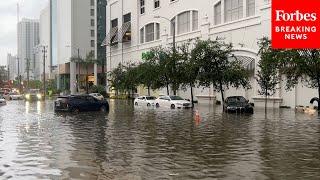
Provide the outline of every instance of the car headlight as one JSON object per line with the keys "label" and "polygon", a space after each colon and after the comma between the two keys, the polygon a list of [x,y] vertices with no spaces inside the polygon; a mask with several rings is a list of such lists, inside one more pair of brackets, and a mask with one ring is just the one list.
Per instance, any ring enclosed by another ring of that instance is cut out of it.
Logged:
{"label": "car headlight", "polygon": [[42,95],[41,94],[37,94],[37,98],[40,99],[42,98]]}
{"label": "car headlight", "polygon": [[30,99],[30,94],[26,94],[25,97],[26,99]]}

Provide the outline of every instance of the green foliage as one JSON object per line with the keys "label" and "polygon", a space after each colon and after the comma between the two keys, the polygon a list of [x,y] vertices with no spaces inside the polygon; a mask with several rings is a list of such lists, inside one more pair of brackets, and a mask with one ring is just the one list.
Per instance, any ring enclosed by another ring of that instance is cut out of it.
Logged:
{"label": "green foliage", "polygon": [[268,96],[272,96],[275,93],[277,84],[280,82],[280,77],[278,73],[279,71],[279,63],[277,59],[279,55],[278,51],[271,48],[271,41],[267,38],[265,37],[258,41],[259,49],[259,53],[258,53],[261,59],[260,60],[258,64],[257,79],[256,77],[257,82],[261,89],[261,90],[258,91],[260,95]]}
{"label": "green foliage", "polygon": [[197,62],[199,67],[199,72],[198,79],[200,85],[208,87],[212,84],[214,89],[221,93],[222,101],[224,101],[224,91],[230,87],[239,88],[239,87],[250,88],[249,79],[249,73],[241,64],[236,58],[232,58],[233,59],[231,62],[232,52],[232,44],[226,44],[217,40],[198,40],[195,45],[194,49],[192,51],[192,57],[193,61]]}

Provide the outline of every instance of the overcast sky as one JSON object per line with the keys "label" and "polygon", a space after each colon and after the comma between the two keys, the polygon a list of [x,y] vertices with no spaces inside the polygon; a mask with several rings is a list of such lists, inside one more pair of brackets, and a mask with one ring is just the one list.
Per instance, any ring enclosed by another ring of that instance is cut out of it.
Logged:
{"label": "overcast sky", "polygon": [[47,6],[48,0],[0,0],[0,64],[5,66],[7,59],[7,53],[16,54],[17,50],[17,30],[16,26],[17,22],[17,1],[20,5],[20,19],[25,18],[39,19],[40,11]]}

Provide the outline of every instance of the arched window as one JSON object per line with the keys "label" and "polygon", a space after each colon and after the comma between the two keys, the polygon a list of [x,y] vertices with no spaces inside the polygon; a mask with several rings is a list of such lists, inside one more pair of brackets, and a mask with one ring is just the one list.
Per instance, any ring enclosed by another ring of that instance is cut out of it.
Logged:
{"label": "arched window", "polygon": [[146,25],[140,29],[140,43],[149,42],[160,39],[160,24],[158,23],[150,23]]}
{"label": "arched window", "polygon": [[177,29],[176,32],[178,34],[188,33],[187,32],[198,30],[198,11],[186,11],[179,14],[175,17],[171,19],[171,35],[173,35],[173,28],[174,24]]}

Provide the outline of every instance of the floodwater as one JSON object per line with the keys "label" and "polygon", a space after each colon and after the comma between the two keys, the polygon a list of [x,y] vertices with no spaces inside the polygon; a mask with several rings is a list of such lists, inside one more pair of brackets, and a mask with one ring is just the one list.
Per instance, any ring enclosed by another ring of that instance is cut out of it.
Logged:
{"label": "floodwater", "polygon": [[263,109],[256,109],[253,115],[224,114],[220,107],[205,106],[197,107],[201,118],[195,120],[193,110],[179,110],[144,108],[133,108],[133,102],[119,100],[110,102],[110,112],[106,114],[100,112],[72,114],[57,114],[53,112],[53,101],[28,103],[21,101],[11,101],[5,106],[0,107],[0,179],[121,179],[125,180],[156,179],[267,179],[320,179],[320,120],[318,116],[310,116],[287,109],[275,110],[269,110],[266,117]]}

